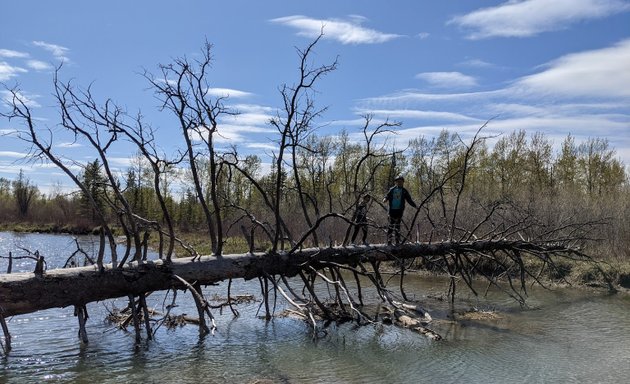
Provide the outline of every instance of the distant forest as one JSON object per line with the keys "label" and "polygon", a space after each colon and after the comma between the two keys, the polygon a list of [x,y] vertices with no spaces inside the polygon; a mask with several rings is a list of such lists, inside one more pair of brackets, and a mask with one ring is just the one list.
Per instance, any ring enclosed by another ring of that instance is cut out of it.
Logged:
{"label": "distant forest", "polygon": [[[281,210],[294,219],[289,225],[298,234],[312,226],[305,218],[335,213],[352,219],[354,205],[364,193],[373,197],[369,215],[371,221],[370,240],[383,242],[387,218],[381,199],[398,173],[406,177],[405,185],[417,203],[424,202],[415,228],[410,228],[416,241],[438,241],[446,235],[439,228],[447,227],[451,202],[457,198],[461,200],[459,220],[479,221],[480,210],[511,208],[509,215],[517,215],[519,210],[535,210],[537,216],[556,215],[558,219],[592,221],[602,224],[590,235],[602,256],[627,258],[630,247],[630,201],[629,174],[606,139],[592,138],[578,145],[571,135],[566,136],[558,152],[553,150],[552,143],[542,132],[529,135],[521,130],[495,139],[491,148],[484,139],[473,150],[454,133],[445,130],[436,138],[420,137],[411,141],[404,150],[394,151],[385,142],[374,148],[375,143],[369,140],[362,144],[353,143],[345,132],[335,136],[309,136],[296,151],[295,162],[281,179]],[[100,211],[105,212],[111,222],[115,222],[117,213],[111,188],[100,162],[97,158],[85,166],[78,179],[90,190],[66,194],[60,190],[44,195],[23,171],[13,180],[0,177],[0,220],[7,229],[32,229],[62,232],[87,233],[100,225],[90,195],[94,198]],[[243,237],[243,222],[273,223],[273,214],[262,200],[276,193],[275,173],[262,173],[260,158],[252,155],[238,161],[224,153],[215,182],[224,238]],[[206,228],[205,216],[194,189],[191,171],[171,166],[160,174],[162,196],[177,231],[203,233]],[[150,164],[139,154],[125,174],[118,175],[118,187],[135,213],[149,221],[162,222],[164,218],[155,188],[155,175]],[[347,222],[338,221],[318,228],[319,238],[342,243]],[[208,179],[211,171],[196,175],[202,178],[200,185],[209,186],[214,183]],[[210,163],[197,159],[199,171],[208,168]],[[190,186],[175,191],[174,184]],[[412,222],[408,211],[406,222]],[[462,177],[465,163],[465,183]]]}

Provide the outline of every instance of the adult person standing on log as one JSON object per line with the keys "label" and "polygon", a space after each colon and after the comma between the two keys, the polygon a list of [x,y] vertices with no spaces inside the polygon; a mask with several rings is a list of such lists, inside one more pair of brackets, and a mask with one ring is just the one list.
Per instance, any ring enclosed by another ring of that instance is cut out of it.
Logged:
{"label": "adult person standing on log", "polygon": [[392,246],[392,234],[395,234],[396,245],[401,244],[400,237],[400,227],[405,207],[405,203],[409,203],[412,207],[417,208],[417,206],[412,199],[410,194],[404,186],[405,178],[401,175],[399,175],[394,179],[395,185],[391,187],[383,199],[383,203],[388,202],[388,210],[389,224],[387,234],[387,244]]}

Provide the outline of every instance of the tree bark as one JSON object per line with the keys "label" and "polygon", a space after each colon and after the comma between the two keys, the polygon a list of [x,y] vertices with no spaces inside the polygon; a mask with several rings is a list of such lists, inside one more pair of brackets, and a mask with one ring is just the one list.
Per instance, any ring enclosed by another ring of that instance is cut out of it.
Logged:
{"label": "tree bark", "polygon": [[452,242],[404,244],[396,247],[381,245],[362,247],[311,248],[291,253],[263,253],[216,256],[205,256],[198,258],[179,258],[167,263],[162,260],[134,262],[128,263],[121,268],[112,268],[111,264],[105,265],[102,272],[95,266],[51,270],[39,275],[31,273],[0,274],[0,312],[5,317],[33,312],[44,309],[71,306],[83,306],[87,303],[132,295],[137,296],[148,292],[172,289],[185,289],[185,285],[173,278],[174,275],[203,286],[234,278],[250,279],[271,275],[294,276],[306,268],[323,269],[331,263],[354,266],[362,262],[375,262],[460,253],[481,253],[519,250],[524,253],[564,253],[571,251],[559,245],[547,245],[521,241],[505,241]]}

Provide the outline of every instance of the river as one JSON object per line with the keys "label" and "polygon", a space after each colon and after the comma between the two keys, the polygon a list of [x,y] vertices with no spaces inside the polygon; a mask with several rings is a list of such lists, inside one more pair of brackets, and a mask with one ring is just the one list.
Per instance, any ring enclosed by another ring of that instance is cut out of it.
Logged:
{"label": "river", "polygon": [[[528,302],[531,308],[523,309],[500,293],[491,292],[486,299],[466,294],[458,298],[458,309],[496,310],[496,319],[450,321],[444,302],[436,299],[445,292],[446,282],[440,278],[407,278],[406,294],[423,301],[436,320],[430,326],[445,338],[441,341],[433,341],[407,330],[383,325],[356,327],[348,324],[329,328],[326,336],[314,341],[307,327],[300,321],[290,318],[278,318],[268,322],[258,318],[260,302],[239,305],[240,317],[235,318],[229,310],[214,314],[218,328],[215,334],[200,338],[196,327],[189,325],[175,329],[159,328],[155,339],[134,346],[134,334],[119,330],[103,319],[110,308],[126,306],[124,299],[88,304],[88,345],[81,345],[77,336],[78,322],[71,308],[48,310],[10,318],[7,322],[12,335],[12,351],[0,356],[0,383],[247,383],[593,383],[626,383],[630,376],[630,297],[620,294],[592,293],[580,289],[530,290]],[[0,233],[0,256],[25,254],[24,249],[37,250],[46,257],[49,269],[61,266],[76,248],[72,236],[5,233]],[[258,282],[237,281],[232,284],[232,294],[259,294]],[[196,313],[189,295],[179,292],[177,313]],[[31,259],[14,260],[13,271],[30,271],[34,267]],[[204,289],[205,296],[226,296],[226,284]],[[163,310],[163,294],[150,302],[158,310]],[[7,261],[4,257],[0,262],[0,270],[6,273]],[[85,247],[94,241],[86,236],[80,241]]]}

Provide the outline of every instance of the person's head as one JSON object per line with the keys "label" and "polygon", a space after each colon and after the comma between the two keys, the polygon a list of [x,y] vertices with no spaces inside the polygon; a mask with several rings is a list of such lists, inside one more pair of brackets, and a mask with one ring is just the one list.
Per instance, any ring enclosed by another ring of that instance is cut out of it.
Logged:
{"label": "person's head", "polygon": [[403,186],[405,180],[403,176],[402,175],[398,175],[394,180],[394,181],[397,186]]}
{"label": "person's head", "polygon": [[368,194],[364,194],[362,198],[365,203],[369,202],[370,200],[370,195]]}

